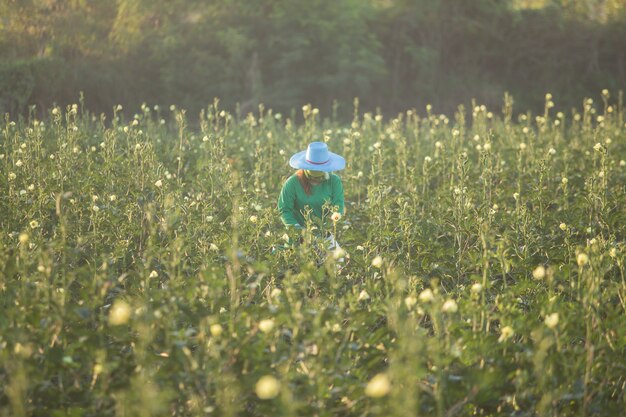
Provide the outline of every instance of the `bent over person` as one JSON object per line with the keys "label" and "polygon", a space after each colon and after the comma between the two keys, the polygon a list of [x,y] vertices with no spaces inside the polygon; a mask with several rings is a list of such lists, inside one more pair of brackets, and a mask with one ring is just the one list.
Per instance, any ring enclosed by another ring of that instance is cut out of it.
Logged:
{"label": "bent over person", "polygon": [[[320,229],[324,231],[324,226],[332,216],[344,215],[344,196],[343,187],[340,177],[331,172],[346,168],[344,158],[329,151],[325,142],[313,142],[308,145],[307,150],[296,153],[290,158],[289,165],[298,170],[288,178],[282,188],[278,201],[278,208],[281,215],[281,219],[285,226],[300,229],[306,228],[308,222],[312,222],[316,225],[321,225]],[[329,243],[329,249],[340,248],[331,232],[324,235]]]}

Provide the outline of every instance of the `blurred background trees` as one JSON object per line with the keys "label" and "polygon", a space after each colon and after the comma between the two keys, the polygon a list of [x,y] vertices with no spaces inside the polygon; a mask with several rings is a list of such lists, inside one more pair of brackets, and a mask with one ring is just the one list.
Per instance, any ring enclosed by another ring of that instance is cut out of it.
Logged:
{"label": "blurred background trees", "polygon": [[0,112],[23,112],[34,103],[40,109],[53,103],[63,104],[77,101],[80,90],[85,93],[87,107],[96,112],[108,112],[116,103],[135,109],[143,102],[165,105],[174,104],[189,109],[191,116],[220,96],[222,105],[233,109],[238,102],[243,113],[253,109],[260,103],[284,112],[309,102],[328,112],[334,99],[340,103],[340,115],[350,116],[352,99],[358,96],[366,108],[380,107],[390,113],[431,103],[439,111],[450,112],[473,98],[492,106],[500,106],[505,90],[514,95],[517,109],[540,109],[545,91],[553,93],[560,106],[578,106],[584,96],[597,96],[602,88],[617,90],[626,87],[626,2],[620,0],[257,0],[119,0],[107,2],[94,0],[0,0]]}

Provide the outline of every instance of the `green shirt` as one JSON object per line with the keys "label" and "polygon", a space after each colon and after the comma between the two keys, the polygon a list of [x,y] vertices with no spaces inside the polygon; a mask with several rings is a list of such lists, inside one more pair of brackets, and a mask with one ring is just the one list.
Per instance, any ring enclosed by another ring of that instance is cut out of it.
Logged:
{"label": "green shirt", "polygon": [[[344,214],[344,195],[342,183],[340,177],[331,173],[328,180],[325,180],[316,185],[311,185],[311,194],[307,195],[300,183],[298,178],[295,174],[288,178],[281,191],[278,201],[278,207],[283,223],[287,226],[291,225],[300,228],[305,228],[305,214],[309,209],[314,216],[322,220],[334,211]],[[322,208],[326,202],[335,207],[323,213]]]}

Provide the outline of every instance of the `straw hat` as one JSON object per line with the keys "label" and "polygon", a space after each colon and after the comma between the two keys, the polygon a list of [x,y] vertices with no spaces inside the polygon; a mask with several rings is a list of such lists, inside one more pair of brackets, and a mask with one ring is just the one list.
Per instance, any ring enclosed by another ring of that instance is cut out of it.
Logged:
{"label": "straw hat", "polygon": [[296,169],[301,169],[328,172],[345,169],[345,159],[338,155],[328,151],[328,146],[323,142],[311,142],[308,146],[306,151],[302,151],[295,154],[291,157],[289,162],[290,166]]}

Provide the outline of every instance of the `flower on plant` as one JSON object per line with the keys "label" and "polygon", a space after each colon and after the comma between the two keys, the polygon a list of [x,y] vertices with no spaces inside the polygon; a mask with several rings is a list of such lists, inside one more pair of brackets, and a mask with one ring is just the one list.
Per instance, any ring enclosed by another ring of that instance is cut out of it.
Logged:
{"label": "flower on plant", "polygon": [[153,184],[158,188],[162,187],[163,184],[162,180],[158,180]]}
{"label": "flower on plant", "polygon": [[477,294],[481,293],[483,289],[483,285],[480,283],[474,283],[470,289],[471,293],[476,294]]}
{"label": "flower on plant", "polygon": [[26,233],[21,233],[18,238],[21,245],[22,244],[26,244],[29,240],[29,235]]}
{"label": "flower on plant", "polygon": [[261,331],[266,334],[272,331],[274,327],[274,320],[272,319],[264,319],[259,322],[258,326]]}
{"label": "flower on plant", "polygon": [[428,288],[424,290],[423,290],[418,297],[419,301],[426,303],[431,302],[434,298],[434,294],[432,290]]}
{"label": "flower on plant", "polygon": [[213,251],[217,251],[219,250],[218,246],[213,243],[212,242],[209,246],[209,250]]}
{"label": "flower on plant", "polygon": [[514,335],[514,331],[512,327],[510,326],[506,326],[501,329],[501,334],[498,340],[498,342],[503,342],[507,340],[513,336]]}
{"label": "flower on plant", "polygon": [[444,302],[444,303],[442,307],[442,312],[447,313],[456,313],[458,310],[458,306],[455,300],[453,299],[449,299]]}
{"label": "flower on plant", "polygon": [[532,274],[534,279],[535,279],[539,280],[544,278],[546,274],[546,270],[544,266],[543,265],[539,265],[534,269]]}
{"label": "flower on plant", "polygon": [[219,337],[223,333],[223,329],[221,325],[219,324],[212,324],[209,329],[211,336],[215,337]]}
{"label": "flower on plant", "polygon": [[383,262],[382,256],[378,255],[372,260],[371,265],[376,268],[380,268],[382,266]]}
{"label": "flower on plant", "polygon": [[126,324],[129,320],[131,315],[131,309],[128,303],[124,301],[120,300],[116,300],[113,305],[109,313],[109,324],[114,326]]}
{"label": "flower on plant", "polygon": [[255,390],[256,394],[259,398],[263,400],[272,399],[276,397],[280,392],[281,386],[279,381],[274,377],[270,375],[265,375],[258,380],[255,386]]}
{"label": "flower on plant", "polygon": [[566,231],[567,230],[567,226],[566,223],[560,223],[559,227],[562,231]]}
{"label": "flower on plant", "polygon": [[358,297],[358,301],[365,301],[370,299],[370,295],[368,294],[366,290],[362,290],[359,295]]}
{"label": "flower on plant", "polygon": [[595,144],[593,148],[594,150],[599,152],[600,151],[602,150],[602,146],[599,142]]}
{"label": "flower on plant", "polygon": [[408,310],[412,309],[415,306],[417,302],[417,298],[413,295],[410,295],[405,298],[404,302]]}
{"label": "flower on plant", "polygon": [[547,327],[551,329],[554,329],[557,325],[559,321],[559,317],[558,313],[555,312],[550,314],[545,317],[544,322]]}
{"label": "flower on plant", "polygon": [[334,212],[331,216],[332,221],[335,222],[339,221],[340,220],[342,216],[341,213],[337,212]]}
{"label": "flower on plant", "polygon": [[391,384],[389,379],[387,375],[383,373],[379,373],[370,380],[367,385],[365,389],[365,394],[369,397],[376,398],[380,398],[386,396],[389,392],[391,388]]}
{"label": "flower on plant", "polygon": [[258,221],[258,217],[254,215],[252,215],[249,217],[249,221],[254,224],[256,224]]}
{"label": "flower on plant", "polygon": [[149,278],[156,278],[158,277],[158,273],[154,270],[153,269],[149,275]]}
{"label": "flower on plant", "polygon": [[35,229],[39,227],[40,225],[38,221],[36,220],[32,220],[29,224],[32,229]]}
{"label": "flower on plant", "polygon": [[581,267],[585,265],[589,262],[589,258],[587,254],[583,253],[579,253],[577,256],[577,265]]}
{"label": "flower on plant", "polygon": [[110,195],[109,197],[109,201],[111,202],[115,202],[117,200],[117,196],[115,195]]}

